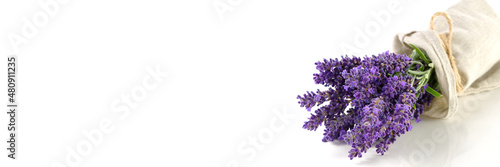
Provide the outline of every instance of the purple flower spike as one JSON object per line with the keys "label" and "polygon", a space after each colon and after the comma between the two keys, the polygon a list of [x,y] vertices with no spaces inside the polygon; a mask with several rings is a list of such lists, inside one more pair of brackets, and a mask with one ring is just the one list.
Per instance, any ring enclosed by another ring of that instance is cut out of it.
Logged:
{"label": "purple flower spike", "polygon": [[319,73],[313,74],[315,83],[327,87],[326,91],[307,92],[303,95],[298,97],[300,106],[309,111],[316,108],[308,120],[304,124],[303,128],[314,132],[321,125],[325,126],[323,142],[338,140],[345,142],[353,147],[348,154],[349,159],[360,157],[371,147],[376,147],[376,152],[382,155],[389,149],[389,145],[395,142],[397,137],[412,129],[412,120],[419,122],[425,106],[430,104],[433,96],[425,92],[425,87],[417,91],[415,87],[419,80],[406,73],[412,64],[412,59],[405,55],[399,55],[387,52],[363,58],[343,56],[339,59],[327,59],[314,63]]}

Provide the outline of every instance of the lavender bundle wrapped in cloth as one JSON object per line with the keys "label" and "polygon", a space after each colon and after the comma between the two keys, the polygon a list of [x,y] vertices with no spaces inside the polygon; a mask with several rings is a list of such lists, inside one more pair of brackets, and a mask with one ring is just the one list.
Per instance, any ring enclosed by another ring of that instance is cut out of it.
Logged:
{"label": "lavender bundle wrapped in cloth", "polygon": [[325,126],[323,142],[338,140],[342,140],[353,147],[349,152],[349,158],[359,157],[371,147],[375,145],[378,153],[383,154],[387,151],[388,145],[394,143],[396,138],[412,128],[411,120],[421,121],[419,117],[423,112],[425,105],[429,104],[433,96],[424,90],[431,91],[434,95],[439,96],[437,92],[428,85],[437,85],[432,75],[433,65],[420,50],[416,49],[411,57],[387,52],[369,57],[344,57],[340,60],[336,59],[331,59],[316,63],[316,67],[319,73],[314,74],[315,83],[329,87],[324,91],[308,92],[302,96],[298,96],[300,106],[310,111],[313,107],[319,106],[304,125],[303,128],[310,130],[315,130],[321,125]]}
{"label": "lavender bundle wrapped in cloth", "polygon": [[458,97],[466,96],[494,89],[500,88],[500,39],[500,18],[484,0],[463,0],[445,12],[438,12],[432,16],[429,30],[398,34],[395,38],[393,48],[395,53],[386,52],[369,57],[344,57],[340,59],[326,59],[315,64],[319,73],[314,74],[314,82],[323,85],[328,89],[310,92],[298,97],[300,106],[310,111],[314,108],[309,119],[305,123],[303,128],[315,131],[320,125],[325,127],[323,142],[336,140],[343,141],[352,146],[348,155],[351,159],[362,156],[370,147],[376,147],[376,152],[383,155],[399,136],[412,129],[412,122],[419,122],[421,115],[444,119],[451,118],[458,110]]}

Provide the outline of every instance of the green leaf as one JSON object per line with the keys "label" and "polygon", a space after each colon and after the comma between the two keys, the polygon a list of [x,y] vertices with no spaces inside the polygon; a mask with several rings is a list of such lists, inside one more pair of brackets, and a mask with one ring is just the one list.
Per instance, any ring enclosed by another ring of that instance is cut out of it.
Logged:
{"label": "green leaf", "polygon": [[418,59],[418,54],[415,49],[414,51],[413,49],[411,56],[412,59],[414,60],[418,60],[417,57]]}
{"label": "green leaf", "polygon": [[425,60],[423,61],[427,64],[431,63],[430,62],[419,48],[412,44],[408,44],[413,47],[415,51],[419,54],[420,58],[420,59]]}
{"label": "green leaf", "polygon": [[435,97],[439,98],[443,96],[435,90],[429,86],[426,88],[426,92],[427,92],[434,96]]}
{"label": "green leaf", "polygon": [[407,72],[411,74],[418,75],[424,75],[428,73],[428,71],[420,71],[408,70]]}

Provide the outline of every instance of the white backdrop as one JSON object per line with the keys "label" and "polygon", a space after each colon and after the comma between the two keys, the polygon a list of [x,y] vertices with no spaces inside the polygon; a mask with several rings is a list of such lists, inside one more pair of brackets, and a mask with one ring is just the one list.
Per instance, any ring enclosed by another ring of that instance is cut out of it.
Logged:
{"label": "white backdrop", "polygon": [[[449,120],[426,119],[415,125],[412,131],[399,138],[384,156],[377,155],[372,148],[360,159],[349,160],[347,153],[351,147],[341,143],[322,143],[322,129],[312,132],[300,128],[310,114],[297,104],[296,95],[319,88],[311,78],[315,70],[314,62],[352,52],[358,55],[375,54],[391,49],[395,33],[427,29],[433,12],[442,11],[459,1],[409,0],[353,1],[221,0],[146,1],[50,0],[2,0],[0,4],[0,55],[19,55],[19,72],[18,151],[16,160],[7,159],[7,151],[1,154],[0,166],[16,167],[27,166],[211,166],[395,166],[467,166],[497,163],[499,144],[499,91],[481,94],[461,100],[460,114]],[[3,113],[0,120],[2,140],[7,138],[7,114]],[[490,4],[500,14],[500,2],[489,0]],[[358,35],[366,35],[368,40],[360,43],[353,40]],[[385,13],[390,17],[380,20],[379,16]],[[5,69],[7,63],[5,57],[1,62]],[[10,42],[14,35],[19,43]],[[7,147],[6,139],[2,148]]]}

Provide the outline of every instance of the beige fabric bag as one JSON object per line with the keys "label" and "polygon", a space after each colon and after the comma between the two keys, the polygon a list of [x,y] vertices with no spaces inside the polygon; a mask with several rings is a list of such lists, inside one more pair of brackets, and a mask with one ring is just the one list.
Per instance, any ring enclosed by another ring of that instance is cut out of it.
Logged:
{"label": "beige fabric bag", "polygon": [[426,108],[425,115],[435,118],[450,118],[458,111],[458,96],[465,96],[476,93],[493,89],[500,87],[500,20],[488,3],[483,0],[463,0],[446,11],[451,18],[453,27],[451,43],[452,54],[455,58],[456,66],[461,77],[461,82],[463,86],[463,91],[457,91],[456,80],[453,69],[438,34],[444,34],[448,35],[449,30],[448,22],[445,17],[438,17],[435,21],[435,30],[415,31],[396,35],[393,45],[394,52],[400,54],[404,53],[411,54],[412,48],[407,44],[412,44],[426,51],[432,61],[435,65],[435,70],[443,97],[439,98],[434,98],[430,106]]}

